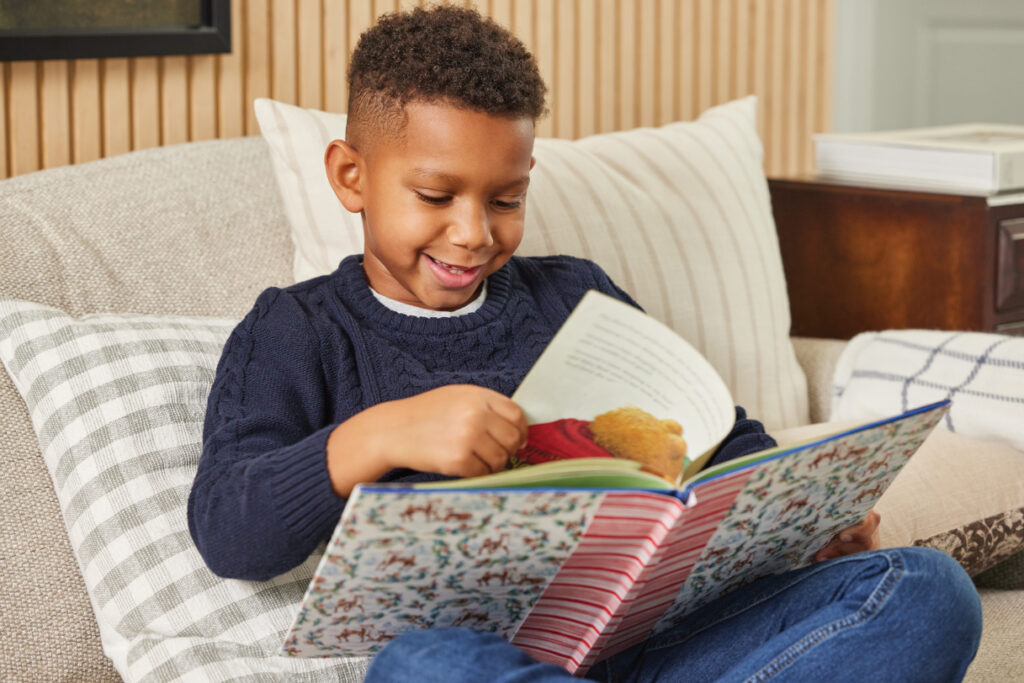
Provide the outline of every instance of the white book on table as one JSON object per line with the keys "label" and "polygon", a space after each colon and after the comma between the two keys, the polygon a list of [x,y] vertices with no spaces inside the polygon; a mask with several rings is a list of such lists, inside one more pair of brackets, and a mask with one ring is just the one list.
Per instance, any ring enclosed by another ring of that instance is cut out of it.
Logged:
{"label": "white book on table", "polygon": [[982,195],[990,195],[1024,188],[1024,125],[972,123],[956,125],[850,134],[832,133],[815,135],[817,172],[819,176],[856,184],[916,190]]}

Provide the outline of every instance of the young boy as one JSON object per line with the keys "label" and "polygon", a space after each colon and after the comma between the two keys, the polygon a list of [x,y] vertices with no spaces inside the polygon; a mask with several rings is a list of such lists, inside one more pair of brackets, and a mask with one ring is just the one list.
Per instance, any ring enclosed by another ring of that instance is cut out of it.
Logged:
{"label": "young boy", "polygon": [[[517,38],[472,10],[446,6],[385,16],[363,35],[351,59],[347,139],[333,141],[324,155],[329,180],[343,206],[363,216],[365,253],[344,259],[335,273],[282,289],[267,289],[227,341],[209,400],[202,455],[189,503],[189,528],[209,568],[223,576],[265,581],[300,564],[330,535],[356,483],[471,476],[500,471],[526,438],[524,413],[508,397],[586,290],[593,288],[635,305],[595,264],[571,257],[522,258],[513,256],[522,236],[536,119],[543,114],[545,87],[532,57]],[[878,517],[873,515],[825,548],[818,556],[846,558],[752,584],[699,611],[682,625],[600,665],[593,675],[641,674],[649,678],[681,671],[736,675],[787,668],[792,672],[863,671],[910,642],[931,661],[930,669],[906,652],[899,656],[939,678],[962,673],[978,642],[978,600],[960,568],[942,554],[918,550],[852,554],[871,547]],[[503,640],[461,629],[444,629],[398,638],[375,662],[369,673],[387,680],[449,678],[460,669],[470,681],[520,675],[567,676],[563,670],[537,664]],[[761,427],[737,409],[738,424],[716,455],[717,462],[774,444]],[[931,610],[939,607],[951,617],[940,629]],[[938,605],[921,597],[930,593],[943,596]],[[670,646],[689,638],[697,645]]]}

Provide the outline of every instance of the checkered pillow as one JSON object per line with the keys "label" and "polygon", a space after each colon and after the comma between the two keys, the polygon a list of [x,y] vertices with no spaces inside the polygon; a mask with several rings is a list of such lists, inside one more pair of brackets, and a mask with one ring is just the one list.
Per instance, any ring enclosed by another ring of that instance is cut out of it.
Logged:
{"label": "checkered pillow", "polygon": [[0,300],[0,357],[28,407],[97,619],[106,653],[125,680],[265,680],[269,678],[361,681],[366,660],[307,660],[278,657],[277,652],[314,569],[317,557],[270,582],[256,583],[218,578],[206,568],[187,531],[186,502],[201,450],[201,433],[208,392],[223,345],[236,320],[106,314],[72,318],[57,309],[27,302]]}
{"label": "checkered pillow", "polygon": [[859,334],[849,342],[837,362],[833,382],[832,420],[864,419],[898,413],[920,405],[948,398],[953,402],[944,422],[945,428],[966,436],[1001,441],[1024,452],[1024,338],[987,333],[926,330],[889,330]]}

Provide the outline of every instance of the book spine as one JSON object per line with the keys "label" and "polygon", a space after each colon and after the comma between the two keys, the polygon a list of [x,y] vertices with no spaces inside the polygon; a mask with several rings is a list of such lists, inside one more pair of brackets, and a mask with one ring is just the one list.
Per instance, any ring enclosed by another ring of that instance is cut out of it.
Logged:
{"label": "book spine", "polygon": [[709,483],[701,488],[701,496],[694,508],[682,508],[680,518],[667,535],[622,602],[618,611],[609,621],[604,633],[583,662],[583,667],[588,668],[597,661],[627,649],[643,641],[666,610],[673,604],[680,589],[685,583],[707,544],[751,474],[750,469]]}
{"label": "book spine", "polygon": [[608,493],[576,548],[543,593],[513,637],[512,642],[539,661],[554,663],[575,674],[620,608],[621,603],[657,549],[664,541],[684,507],[677,499],[659,494],[639,492],[615,492]]}

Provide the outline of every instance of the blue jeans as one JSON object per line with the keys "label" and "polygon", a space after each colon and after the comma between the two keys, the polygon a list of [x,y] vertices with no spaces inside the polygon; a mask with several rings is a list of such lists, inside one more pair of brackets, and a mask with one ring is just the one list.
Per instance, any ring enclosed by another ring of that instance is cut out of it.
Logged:
{"label": "blue jeans", "polygon": [[[946,554],[926,548],[902,548],[859,553],[751,583],[694,612],[676,627],[595,665],[586,676],[595,681],[748,681],[773,679],[799,681],[960,681],[977,650],[981,632],[981,609],[976,590],[963,569]],[[365,681],[470,682],[563,682],[576,680],[560,667],[537,662],[498,636],[459,628],[414,631],[394,639],[372,661]]]}

